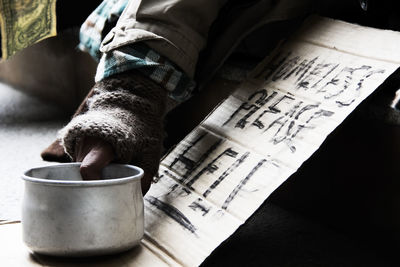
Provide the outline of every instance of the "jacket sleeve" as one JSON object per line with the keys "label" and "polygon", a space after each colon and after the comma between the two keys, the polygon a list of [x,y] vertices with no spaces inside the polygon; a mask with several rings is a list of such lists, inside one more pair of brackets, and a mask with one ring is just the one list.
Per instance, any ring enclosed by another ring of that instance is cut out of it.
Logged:
{"label": "jacket sleeve", "polygon": [[131,0],[122,13],[116,25],[105,37],[100,47],[101,52],[106,53],[123,46],[141,41],[145,41],[147,45],[159,53],[166,56],[177,65],[192,79],[198,59],[199,52],[205,47],[210,26],[217,17],[220,9],[228,0]]}

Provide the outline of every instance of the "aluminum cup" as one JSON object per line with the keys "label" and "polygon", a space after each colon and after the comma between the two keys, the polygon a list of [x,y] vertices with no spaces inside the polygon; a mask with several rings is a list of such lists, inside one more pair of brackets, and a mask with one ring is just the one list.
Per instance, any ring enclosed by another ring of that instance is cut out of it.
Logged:
{"label": "aluminum cup", "polygon": [[127,250],[138,244],[144,233],[144,207],[140,181],[143,176],[143,170],[135,166],[118,164],[111,164],[103,170],[102,180],[83,181],[79,171],[80,163],[68,163],[31,169],[25,172],[22,177],[25,182],[25,188],[22,206],[22,217],[23,241],[32,251],[37,253],[56,256],[70,256],[75,257],[111,254]]}

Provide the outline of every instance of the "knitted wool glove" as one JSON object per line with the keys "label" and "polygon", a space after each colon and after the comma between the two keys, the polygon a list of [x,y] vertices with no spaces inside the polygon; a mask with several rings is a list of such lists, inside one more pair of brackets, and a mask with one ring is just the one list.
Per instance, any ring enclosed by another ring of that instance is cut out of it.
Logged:
{"label": "knitted wool glove", "polygon": [[[41,152],[41,156],[43,160],[47,161],[62,162],[71,162],[72,160],[70,156],[65,152],[64,148],[61,143],[61,141],[58,137],[54,142]],[[73,116],[73,118],[87,111],[87,101],[93,94],[93,90],[91,90],[82,102],[76,111]]]}
{"label": "knitted wool glove", "polygon": [[166,111],[166,105],[167,95],[166,90],[148,78],[135,71],[130,71],[114,75],[95,84],[87,98],[78,110],[71,122],[60,131],[59,136],[67,154],[74,160],[76,155],[76,144],[85,137],[97,137],[111,144],[114,149],[116,162],[134,164],[144,169],[145,173],[143,180],[147,189],[153,177],[157,173],[162,150],[163,135],[163,121]]}

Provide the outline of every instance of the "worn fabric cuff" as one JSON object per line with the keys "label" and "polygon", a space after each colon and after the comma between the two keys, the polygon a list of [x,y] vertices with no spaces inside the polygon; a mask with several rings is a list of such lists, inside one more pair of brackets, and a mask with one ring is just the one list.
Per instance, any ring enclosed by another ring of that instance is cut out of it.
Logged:
{"label": "worn fabric cuff", "polygon": [[116,161],[126,163],[130,161],[133,153],[137,148],[138,144],[137,139],[131,128],[132,126],[126,124],[120,117],[125,117],[130,115],[122,110],[103,110],[101,111],[91,111],[80,115],[71,120],[69,124],[62,129],[59,133],[59,137],[63,146],[64,146],[66,152],[72,159],[75,154],[75,144],[83,137],[95,137],[100,138],[111,144],[114,149]]}
{"label": "worn fabric cuff", "polygon": [[196,83],[183,72],[172,62],[143,43],[137,43],[119,48],[103,54],[99,62],[96,73],[95,80],[97,82],[116,74],[135,69],[167,90],[169,97],[178,102],[184,102],[192,96]]}

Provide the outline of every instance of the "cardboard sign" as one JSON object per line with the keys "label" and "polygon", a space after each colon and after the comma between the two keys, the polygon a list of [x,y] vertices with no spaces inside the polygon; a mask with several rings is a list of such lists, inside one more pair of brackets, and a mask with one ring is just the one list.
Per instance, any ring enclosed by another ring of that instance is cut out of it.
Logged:
{"label": "cardboard sign", "polygon": [[400,55],[398,47],[400,40],[400,33],[367,28],[326,18],[311,17],[293,38],[284,44],[258,66],[247,81],[240,86],[237,91],[222,103],[172,151],[162,160],[159,180],[146,195],[146,237],[181,266],[197,266],[223,241],[227,238],[292,174],[317,150],[329,134],[369,95],[391,74],[400,66]]}
{"label": "cardboard sign", "polygon": [[280,47],[257,67],[249,79],[221,104],[162,160],[159,172],[159,179],[145,196],[145,236],[140,246],[132,251],[130,260],[115,258],[115,264],[121,259],[124,263],[145,265],[198,266],[222,242],[250,217],[257,208],[316,151],[329,134],[400,65],[400,33],[363,27],[327,18],[313,17],[308,19],[296,35]]}

